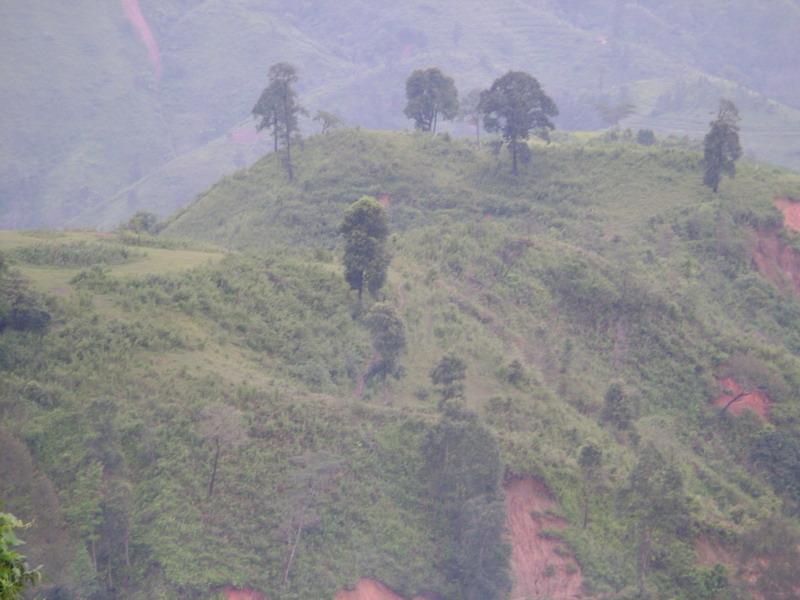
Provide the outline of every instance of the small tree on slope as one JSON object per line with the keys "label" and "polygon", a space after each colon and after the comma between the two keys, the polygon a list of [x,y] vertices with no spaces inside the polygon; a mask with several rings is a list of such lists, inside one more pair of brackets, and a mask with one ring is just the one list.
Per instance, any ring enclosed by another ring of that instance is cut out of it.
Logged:
{"label": "small tree on slope", "polygon": [[704,139],[704,184],[712,189],[715,194],[718,190],[722,175],[726,174],[733,179],[735,175],[735,162],[742,156],[742,150],[739,139],[739,130],[738,123],[740,119],[737,108],[732,101],[721,99],[717,119],[711,122],[709,131]]}
{"label": "small tree on slope", "polygon": [[365,285],[370,293],[374,295],[384,284],[389,262],[385,247],[388,229],[385,209],[374,197],[364,196],[347,209],[340,231],[346,237],[344,257],[345,277],[351,288],[358,291],[359,300],[361,300]]}

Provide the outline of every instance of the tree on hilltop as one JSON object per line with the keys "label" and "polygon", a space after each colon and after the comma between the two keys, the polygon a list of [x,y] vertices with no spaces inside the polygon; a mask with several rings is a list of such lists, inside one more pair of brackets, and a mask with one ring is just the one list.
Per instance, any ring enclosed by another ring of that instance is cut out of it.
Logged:
{"label": "tree on hilltop", "polygon": [[441,70],[435,67],[422,70],[415,70],[406,81],[406,90],[407,104],[404,110],[404,114],[415,121],[415,127],[420,130],[436,132],[439,116],[444,120],[451,120],[458,115],[458,93],[453,79],[443,74]]}
{"label": "tree on hilltop", "polygon": [[386,210],[374,197],[364,196],[347,209],[340,231],[346,237],[344,254],[345,278],[351,288],[357,290],[360,302],[365,285],[371,294],[375,295],[385,282],[389,261],[385,246],[388,230]]}
{"label": "tree on hilltop", "polygon": [[318,110],[312,120],[321,124],[321,132],[324,136],[331,130],[342,126],[343,122],[341,118],[334,114],[323,110]]}
{"label": "tree on hilltop", "polygon": [[722,175],[727,174],[730,178],[735,178],[735,162],[742,156],[742,149],[740,144],[738,123],[740,119],[737,107],[731,100],[721,99],[720,103],[717,118],[710,123],[710,129],[704,139],[704,184],[717,193]]}
{"label": "tree on hilltop", "polygon": [[298,79],[296,68],[289,63],[276,63],[270,67],[268,74],[269,84],[263,91],[252,111],[253,116],[261,118],[256,127],[258,131],[270,128],[274,139],[274,149],[277,154],[280,144],[286,148],[284,162],[289,179],[293,181],[293,169],[291,153],[292,139],[299,133],[298,116],[306,113],[305,109],[298,103],[297,94],[293,87]]}
{"label": "tree on hilltop", "polygon": [[549,140],[549,131],[556,128],[549,118],[559,115],[556,104],[543,90],[539,82],[528,73],[520,71],[510,71],[501,77],[495,80],[490,89],[481,94],[480,110],[484,117],[484,129],[489,132],[499,132],[512,153],[512,171],[515,176],[518,172],[517,164],[521,146],[530,136],[531,132],[545,140]]}

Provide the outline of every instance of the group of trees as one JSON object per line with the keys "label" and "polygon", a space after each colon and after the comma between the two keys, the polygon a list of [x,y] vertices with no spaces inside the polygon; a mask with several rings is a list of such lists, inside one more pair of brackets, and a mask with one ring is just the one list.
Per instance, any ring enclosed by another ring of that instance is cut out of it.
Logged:
{"label": "group of trees", "polygon": [[[487,132],[498,133],[511,154],[513,175],[518,175],[518,162],[530,160],[530,152],[527,141],[532,134],[549,141],[549,132],[555,128],[551,119],[559,114],[556,104],[545,92],[537,79],[525,71],[510,71],[495,80],[489,89],[470,91],[460,102],[454,80],[435,67],[414,70],[405,82],[407,102],[403,112],[420,131],[436,133],[439,121],[459,118],[475,127],[476,139],[479,146],[481,123]],[[294,65],[281,62],[271,66],[268,73],[268,85],[262,92],[251,113],[258,118],[257,131],[268,129],[272,132],[275,153],[285,148],[283,159],[289,180],[293,180],[292,145],[300,137],[299,116],[309,114],[300,104],[294,86],[299,79]],[[739,113],[733,102],[722,99],[718,114],[704,140],[704,184],[717,193],[722,175],[735,176],[735,163],[742,155],[738,132]],[[615,124],[633,112],[633,105],[625,103],[618,105],[599,104],[598,109],[608,123]],[[332,113],[321,110],[314,115],[314,121],[319,122],[323,134],[342,124],[341,119]],[[640,143],[651,145],[655,139],[649,129],[640,133]]]}
{"label": "group of trees", "polygon": [[480,125],[482,121],[485,131],[499,134],[512,155],[512,173],[517,175],[519,156],[528,156],[526,142],[532,133],[547,140],[554,125],[550,119],[558,115],[557,105],[544,91],[537,79],[524,71],[510,71],[494,81],[490,88],[482,91],[474,90],[467,94],[459,111],[458,95],[453,79],[445,75],[437,67],[414,71],[406,81],[406,91],[407,103],[404,112],[407,117],[414,120],[417,130],[436,132],[438,119],[451,120],[458,116],[476,127],[476,139],[480,142]]}

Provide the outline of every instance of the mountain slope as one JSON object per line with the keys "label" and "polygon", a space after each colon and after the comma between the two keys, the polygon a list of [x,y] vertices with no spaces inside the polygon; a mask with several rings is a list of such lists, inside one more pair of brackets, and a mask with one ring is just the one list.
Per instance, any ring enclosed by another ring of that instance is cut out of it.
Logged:
{"label": "mountain slope", "polygon": [[[759,158],[797,168],[796,142],[800,124],[797,67],[793,45],[800,23],[797,7],[789,1],[771,5],[767,12],[754,0],[743,0],[722,10],[716,2],[565,3],[561,2],[439,3],[408,2],[380,8],[360,0],[318,3],[181,0],[157,2],[127,0],[98,7],[82,1],[62,9],[40,2],[10,2],[2,6],[2,68],[8,84],[0,92],[0,125],[8,133],[0,144],[0,224],[11,227],[96,225],[111,228],[126,216],[144,207],[166,217],[223,174],[252,162],[266,147],[234,133],[249,122],[249,111],[264,85],[267,66],[282,59],[295,63],[301,71],[300,93],[307,107],[336,111],[351,123],[369,127],[409,127],[402,115],[404,80],[412,69],[437,64],[454,76],[461,90],[485,86],[508,68],[530,70],[561,106],[560,128],[600,128],[595,103],[633,102],[638,111],[622,125],[699,135],[704,131],[720,96],[729,96],[742,105],[745,148]],[[128,17],[137,5],[156,47],[147,47]]]}
{"label": "mountain slope", "polygon": [[[770,262],[794,255],[796,240],[772,202],[776,196],[800,197],[800,176],[745,161],[717,197],[703,188],[695,151],[591,139],[536,146],[519,180],[508,176],[507,159],[462,141],[386,132],[345,131],[310,139],[298,155],[298,179],[288,185],[274,156],[220,182],[170,221],[161,237],[5,233],[0,238],[5,259],[35,283],[26,297],[54,317],[47,332],[5,329],[0,336],[0,409],[14,455],[35,465],[34,483],[2,491],[7,507],[29,520],[46,509],[67,524],[65,537],[31,546],[30,553],[73,556],[72,564],[49,579],[78,595],[207,598],[226,590],[253,588],[272,598],[330,598],[365,577],[382,582],[403,597],[461,597],[457,582],[475,571],[471,543],[491,534],[505,505],[495,496],[483,506],[468,499],[458,535],[449,528],[441,507],[477,476],[458,459],[506,482],[511,529],[529,536],[513,543],[512,577],[555,577],[551,590],[572,590],[579,580],[585,597],[633,597],[636,580],[635,514],[624,509],[631,475],[652,446],[675,467],[687,504],[674,529],[658,528],[659,547],[645,582],[659,598],[722,598],[767,581],[774,537],[756,537],[768,520],[781,518],[787,532],[797,523],[798,490],[790,462],[800,416],[795,390],[800,382],[800,302],[777,269],[759,271],[758,251]],[[346,206],[365,192],[380,196],[389,213],[392,262],[381,300],[391,305],[404,322],[407,344],[396,378],[369,377],[375,357],[363,311],[341,276],[337,230]],[[467,366],[463,415],[444,411],[428,374],[446,353],[455,353]],[[728,380],[759,391],[769,399],[768,421],[715,406]],[[603,449],[596,487],[588,497],[579,455],[588,443]],[[439,438],[471,441],[447,456],[451,467],[430,473]],[[607,409],[616,388],[628,402],[630,425]],[[169,254],[184,252],[212,263],[175,270]],[[42,480],[53,489],[45,509],[25,495]],[[200,240],[242,252],[186,249]],[[730,558],[707,564],[710,546]],[[499,467],[491,467],[492,439],[497,442]],[[36,290],[56,293],[37,301]]]}

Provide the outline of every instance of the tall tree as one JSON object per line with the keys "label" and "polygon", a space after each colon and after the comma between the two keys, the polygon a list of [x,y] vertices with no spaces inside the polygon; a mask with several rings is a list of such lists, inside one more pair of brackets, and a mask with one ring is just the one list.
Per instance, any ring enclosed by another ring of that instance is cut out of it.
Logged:
{"label": "tall tree", "polygon": [[597,487],[600,470],[602,463],[602,450],[593,444],[590,443],[582,447],[578,459],[579,464],[583,481],[583,519],[582,526],[585,530],[588,524],[590,498]]}
{"label": "tall tree", "polygon": [[676,465],[666,459],[652,444],[648,444],[643,450],[636,465],[630,475],[627,486],[620,491],[620,507],[622,514],[631,519],[631,527],[636,539],[635,549],[637,581],[640,598],[647,598],[646,577],[650,569],[651,555],[658,535],[667,540],[678,537],[687,530],[689,519],[689,507],[684,491],[683,477]]}
{"label": "tall tree", "polygon": [[372,336],[373,347],[380,357],[380,361],[372,369],[370,374],[378,374],[385,380],[387,375],[396,372],[398,359],[406,347],[405,328],[402,320],[392,306],[386,303],[377,303],[371,307],[365,319],[365,323]]}
{"label": "tall tree", "polygon": [[440,69],[434,67],[423,70],[415,70],[406,81],[406,90],[407,104],[404,110],[404,114],[415,121],[415,127],[419,130],[436,132],[439,116],[444,120],[452,120],[458,113],[458,93],[453,79],[443,74]]}
{"label": "tall tree", "polygon": [[424,475],[428,482],[438,515],[437,522],[449,542],[445,547],[443,570],[451,582],[460,589],[458,597],[467,600],[485,600],[506,597],[510,586],[507,573],[509,549],[505,540],[504,521],[504,508],[500,486],[502,467],[498,446],[490,431],[479,423],[476,415],[464,410],[451,410],[442,414],[439,421],[427,434],[421,451],[425,461]]}
{"label": "tall tree", "polygon": [[455,399],[463,399],[465,388],[464,383],[466,376],[466,363],[460,358],[453,354],[448,354],[440,360],[430,373],[431,380],[441,396],[441,406],[445,408],[449,401]]}
{"label": "tall tree", "polygon": [[519,145],[530,138],[531,131],[544,139],[549,139],[549,131],[555,127],[550,118],[558,115],[558,109],[553,100],[545,93],[537,80],[528,73],[519,71],[510,71],[501,77],[495,80],[490,89],[481,94],[480,110],[484,116],[484,127],[487,132],[500,132],[512,155],[512,171],[515,176],[518,172],[518,161]]}
{"label": "tall tree", "polygon": [[276,153],[282,143],[286,150],[284,161],[289,180],[293,180],[293,168],[291,152],[293,138],[299,133],[298,116],[307,113],[298,102],[297,93],[292,86],[298,81],[297,70],[289,63],[276,63],[270,67],[268,75],[269,84],[263,91],[252,111],[253,115],[260,118],[256,129],[260,131],[266,128],[271,128],[274,140],[274,148]]}
{"label": "tall tree", "polygon": [[478,89],[473,89],[460,101],[459,114],[461,120],[471,125],[475,128],[476,140],[476,144],[480,147],[480,131],[482,114],[480,108],[480,103],[482,90]]}
{"label": "tall tree", "polygon": [[340,231],[345,237],[345,250],[344,255],[345,277],[352,289],[357,289],[360,301],[365,285],[371,294],[375,295],[384,284],[389,261],[385,246],[388,230],[386,210],[374,197],[364,196],[347,209]]}
{"label": "tall tree", "polygon": [[732,178],[735,177],[735,162],[741,157],[742,153],[739,137],[739,128],[738,124],[740,120],[738,110],[733,102],[722,98],[720,102],[717,118],[710,123],[710,129],[704,139],[704,184],[712,189],[715,194],[718,190],[722,175],[725,174]]}

